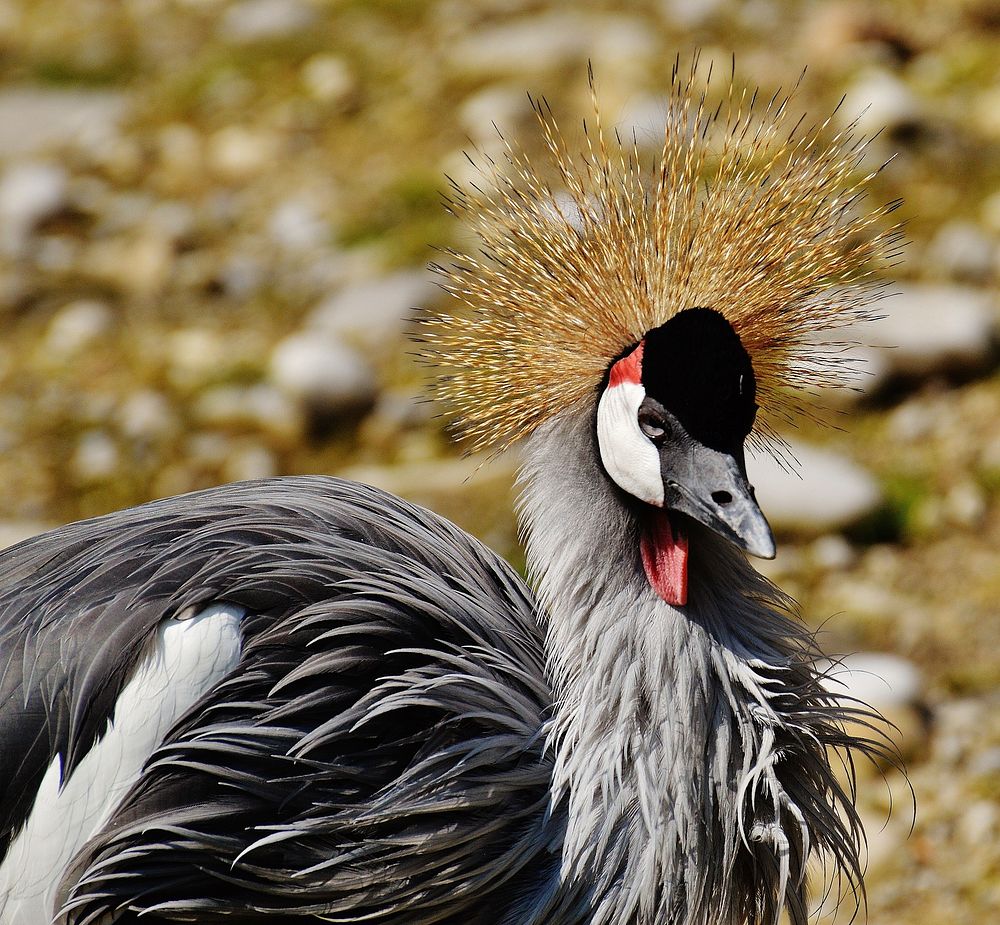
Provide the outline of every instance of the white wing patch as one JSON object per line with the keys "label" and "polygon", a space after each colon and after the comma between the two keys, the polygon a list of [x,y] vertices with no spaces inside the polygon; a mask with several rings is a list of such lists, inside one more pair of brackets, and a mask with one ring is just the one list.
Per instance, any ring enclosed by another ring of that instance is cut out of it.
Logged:
{"label": "white wing patch", "polygon": [[599,403],[597,415],[597,432],[601,459],[608,474],[622,489],[640,500],[659,507],[663,506],[664,494],[659,455],[656,448],[639,427],[638,412],[645,395],[644,387],[639,382],[623,381],[605,389]]}
{"label": "white wing patch", "polygon": [[159,627],[152,650],[123,689],[116,704],[114,721],[109,722],[107,731],[82,760],[66,784],[61,787],[62,761],[58,754],[47,770],[26,823],[13,841],[0,869],[0,925],[49,925],[52,919],[54,894],[65,868],[90,837],[101,829],[124,794],[139,777],[143,764],[177,719],[205,693],[237,665],[240,655],[239,626],[246,610],[229,604],[213,604],[188,619],[167,621]]}

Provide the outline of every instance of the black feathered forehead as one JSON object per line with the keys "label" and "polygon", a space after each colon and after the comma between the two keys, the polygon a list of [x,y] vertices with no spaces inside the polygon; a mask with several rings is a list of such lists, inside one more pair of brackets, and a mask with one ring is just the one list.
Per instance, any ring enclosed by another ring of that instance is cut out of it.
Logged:
{"label": "black feathered forehead", "polygon": [[752,427],[756,410],[756,380],[751,358],[733,327],[722,314],[710,308],[697,307],[681,311],[665,323],[650,331],[644,336],[641,381],[647,395],[657,401],[678,419],[691,436],[713,449],[729,452],[738,452]]}

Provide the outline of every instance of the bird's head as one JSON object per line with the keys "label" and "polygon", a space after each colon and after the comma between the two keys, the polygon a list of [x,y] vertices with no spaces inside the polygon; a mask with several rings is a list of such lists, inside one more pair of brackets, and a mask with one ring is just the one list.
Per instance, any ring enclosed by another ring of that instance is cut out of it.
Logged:
{"label": "bird's head", "polygon": [[682,311],[650,332],[611,364],[597,404],[596,431],[601,460],[608,477],[626,494],[640,503],[642,560],[650,583],[660,596],[674,605],[687,603],[687,531],[684,518],[696,520],[756,557],[772,558],[776,552],[771,530],[757,503],[746,473],[744,446],[757,414],[756,382],[751,358],[725,316],[710,308],[698,307]]}
{"label": "bird's head", "polygon": [[454,183],[449,206],[479,237],[479,244],[437,268],[461,307],[431,314],[425,329],[426,357],[435,368],[439,396],[452,408],[454,427],[474,449],[502,449],[566,413],[590,416],[604,473],[642,524],[642,558],[652,585],[667,599],[683,603],[686,577],[686,526],[696,521],[755,556],[773,556],[774,539],[747,480],[743,451],[780,448],[779,426],[810,406],[808,395],[817,385],[843,384],[842,346],[829,332],[867,317],[880,266],[897,251],[899,228],[882,220],[894,205],[866,209],[863,194],[880,168],[862,169],[868,143],[848,129],[833,133],[829,119],[812,126],[791,112],[790,98],[723,86],[719,94],[700,76],[696,60],[687,74],[675,65],[660,158],[649,170],[637,145],[606,137],[597,107],[577,152],[566,142],[544,102],[535,105],[548,158],[540,166],[509,142],[502,158],[486,159],[483,180],[467,188]]}

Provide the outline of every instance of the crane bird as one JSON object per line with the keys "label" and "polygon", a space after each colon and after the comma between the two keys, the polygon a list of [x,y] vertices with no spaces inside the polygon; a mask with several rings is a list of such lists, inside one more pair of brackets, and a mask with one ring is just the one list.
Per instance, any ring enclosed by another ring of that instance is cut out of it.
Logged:
{"label": "crane bird", "polygon": [[491,181],[449,193],[452,210],[472,223],[482,243],[439,267],[457,301],[425,318],[420,350],[437,368],[437,391],[473,448],[523,447],[521,516],[533,592],[498,555],[438,516],[373,488],[327,477],[294,477],[226,485],[73,524],[25,541],[0,555],[0,919],[5,925],[303,921],[486,925],[694,925],[806,921],[806,864],[817,858],[859,891],[862,829],[836,754],[878,747],[845,731],[845,720],[869,718],[864,706],[827,692],[813,642],[780,592],[753,569],[746,555],[772,557],[775,541],[746,476],[745,447],[772,448],[776,426],[837,363],[821,334],[865,315],[876,266],[895,240],[881,208],[861,207],[871,172],[859,175],[865,140],[794,122],[785,96],[763,101],[732,90],[718,110],[707,105],[703,77],[675,68],[659,170],[640,169],[635,147],[605,136],[597,109],[579,153],[567,144],[546,105],[535,102],[549,166],[540,169],[513,143],[502,161],[481,164]]}

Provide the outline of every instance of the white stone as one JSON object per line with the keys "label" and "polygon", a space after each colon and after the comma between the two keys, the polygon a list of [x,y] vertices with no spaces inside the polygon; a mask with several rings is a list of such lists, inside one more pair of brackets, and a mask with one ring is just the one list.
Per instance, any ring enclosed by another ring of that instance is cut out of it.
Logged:
{"label": "white stone", "polygon": [[888,431],[892,438],[902,443],[914,444],[927,438],[934,432],[938,420],[939,410],[926,401],[914,398],[894,409],[888,417]]}
{"label": "white stone", "polygon": [[226,481],[236,481],[271,478],[277,475],[279,471],[279,465],[274,453],[264,447],[257,445],[251,445],[240,449],[226,461],[223,471],[223,475]]}
{"label": "white stone", "polygon": [[328,103],[340,102],[348,98],[355,90],[356,82],[348,64],[343,58],[332,54],[316,54],[303,65],[302,80],[310,95],[321,102]]}
{"label": "white stone", "polygon": [[521,76],[527,72],[552,70],[565,66],[583,66],[588,58],[593,61],[599,80],[604,73],[609,82],[614,80],[618,71],[625,70],[630,72],[641,69],[656,52],[658,46],[655,37],[641,19],[620,12],[614,15],[589,14],[570,9],[538,12],[472,30],[449,49],[448,59],[453,69],[464,76],[478,78],[499,75]]}
{"label": "white stone", "polygon": [[871,305],[871,310],[883,318],[851,326],[837,332],[837,340],[857,340],[870,349],[875,347],[887,365],[886,375],[921,376],[979,367],[987,363],[992,351],[992,341],[996,325],[992,298],[989,293],[958,286],[924,285],[894,286],[893,291]]}
{"label": "white stone", "polygon": [[[824,684],[831,693],[847,696],[871,707],[884,719],[884,724],[876,721],[877,737],[879,732],[904,759],[912,757],[926,739],[927,732],[926,711],[924,704],[924,682],[919,669],[910,661],[890,653],[860,652],[847,655],[829,664]],[[858,735],[871,736],[873,732],[863,725],[853,730]],[[860,764],[859,771],[866,774],[870,769],[866,764]]]}
{"label": "white stone", "polygon": [[117,471],[120,463],[118,448],[113,439],[106,432],[94,430],[86,432],[81,436],[71,461],[71,467],[78,481],[85,483],[105,481],[113,477]]}
{"label": "white stone", "polygon": [[18,88],[0,91],[0,158],[24,157],[66,146],[89,149],[108,144],[116,135],[126,112],[126,95],[108,91]]}
{"label": "white stone", "polygon": [[315,13],[309,6],[299,0],[244,0],[228,8],[222,19],[219,32],[223,38],[236,43],[245,43],[282,38],[304,31],[315,22]]}
{"label": "white stone", "polygon": [[832,691],[841,693],[845,692],[879,709],[911,705],[920,701],[923,695],[924,685],[919,669],[912,663],[898,656],[887,653],[859,652],[842,657],[830,668],[827,686]]}
{"label": "white stone", "polygon": [[887,71],[879,69],[869,71],[859,77],[847,92],[843,106],[837,112],[842,122],[852,122],[857,119],[857,132],[867,135],[874,135],[885,130],[891,131],[919,122],[922,117],[922,107],[913,93],[901,79]]}
{"label": "white stone", "polygon": [[991,279],[998,265],[998,243],[976,225],[970,222],[955,220],[943,225],[935,234],[927,250],[927,259],[933,266],[942,268],[951,278],[981,284]]}
{"label": "white stone", "polygon": [[268,225],[269,234],[274,242],[287,251],[309,251],[319,248],[328,243],[330,236],[330,227],[318,212],[314,205],[302,198],[290,198],[279,204],[273,213]]}
{"label": "white stone", "polygon": [[79,300],[65,306],[57,312],[49,323],[45,338],[44,350],[55,359],[64,359],[79,353],[99,340],[110,330],[113,322],[113,315],[110,309],[105,303],[93,300]]}
{"label": "white stone", "polygon": [[197,222],[194,210],[186,203],[178,201],[162,201],[153,206],[149,211],[146,220],[151,228],[168,240],[174,242],[187,238],[194,232]]}
{"label": "white stone", "polygon": [[437,294],[438,290],[432,278],[423,270],[399,272],[388,276],[346,287],[316,308],[309,316],[307,327],[324,333],[334,338],[371,351],[385,352],[397,344],[407,321],[422,304]]}
{"label": "white stone", "polygon": [[[860,343],[847,343],[835,350],[839,363],[835,381],[818,389],[817,396],[821,406],[839,409],[852,407],[867,397],[878,393],[890,378],[892,369],[889,350]],[[838,331],[833,336],[839,338],[859,336]]]}
{"label": "white stone", "polygon": [[65,234],[46,235],[37,237],[33,251],[34,263],[38,270],[46,274],[57,275],[71,272],[79,259],[82,248],[78,238]]}
{"label": "white stone", "polygon": [[1000,233],[1000,190],[987,196],[982,202],[980,209],[980,213],[984,225],[991,231],[995,233]]}
{"label": "white stone", "polygon": [[747,465],[750,481],[755,487],[758,501],[765,515],[775,530],[814,534],[835,531],[851,525],[875,510],[882,500],[881,490],[873,476],[866,470],[845,456],[834,451],[796,441],[790,443],[790,452],[799,465],[793,468],[784,467],[768,452],[748,457]]}
{"label": "white stone", "polygon": [[827,534],[816,539],[812,544],[810,549],[813,563],[820,568],[829,571],[841,571],[850,567],[856,559],[855,553],[849,542],[842,536],[838,534]]}
{"label": "white stone", "polygon": [[507,138],[515,134],[519,123],[531,113],[528,96],[522,88],[513,84],[490,84],[480,89],[465,99],[460,105],[457,112],[460,125],[477,146],[491,148],[498,140],[498,131]]}
{"label": "white stone", "polygon": [[116,422],[123,435],[132,440],[139,441],[158,441],[170,438],[179,430],[179,421],[168,400],[161,392],[145,389],[132,394],[123,403],[116,414]]}
{"label": "white stone", "polygon": [[209,138],[208,157],[211,168],[224,179],[232,181],[248,180],[267,167],[273,166],[277,153],[276,139],[272,136],[260,130],[254,130],[238,125],[229,125],[218,130]]}
{"label": "white stone", "polygon": [[52,526],[38,521],[1,521],[0,526],[0,549],[5,549],[48,530]]}
{"label": "white stone", "polygon": [[988,509],[988,501],[983,490],[974,482],[965,480],[959,482],[950,488],[945,498],[945,509],[952,522],[964,527],[970,528],[979,525],[985,516]]}
{"label": "white stone", "polygon": [[231,357],[231,352],[224,338],[216,332],[207,328],[189,327],[175,330],[167,336],[166,349],[169,365],[168,373],[172,383],[183,388],[195,387],[218,376],[219,371],[227,368]]}
{"label": "white stone", "polygon": [[465,75],[479,77],[501,74],[521,74],[527,71],[550,70],[585,58],[590,46],[591,32],[587,27],[585,18],[574,11],[553,11],[522,17],[493,25],[483,25],[453,45],[448,54],[452,68]]}
{"label": "white stone", "polygon": [[377,383],[374,371],[370,364],[354,350],[332,337],[308,332],[291,335],[277,345],[271,357],[270,372],[273,382],[281,389],[307,406],[310,411],[324,415],[332,415],[357,409],[372,403],[376,395]]}
{"label": "white stone", "polygon": [[0,179],[0,251],[11,256],[18,256],[23,252],[29,237],[39,222],[58,211],[66,202],[67,174],[61,166],[40,162],[25,162],[14,164],[6,169]]}
{"label": "white stone", "polygon": [[267,384],[248,385],[220,385],[206,391],[197,398],[192,408],[192,415],[199,423],[216,427],[243,428],[250,427],[291,442],[302,434],[302,422],[299,408],[290,397],[275,387]]}
{"label": "white stone", "polygon": [[663,146],[664,130],[670,102],[664,95],[650,94],[632,96],[627,102],[616,122],[616,130],[626,145],[631,144],[634,139],[639,146],[657,150]]}
{"label": "white stone", "polygon": [[660,7],[666,19],[673,25],[686,29],[691,29],[699,27],[729,7],[728,0],[661,0]]}

